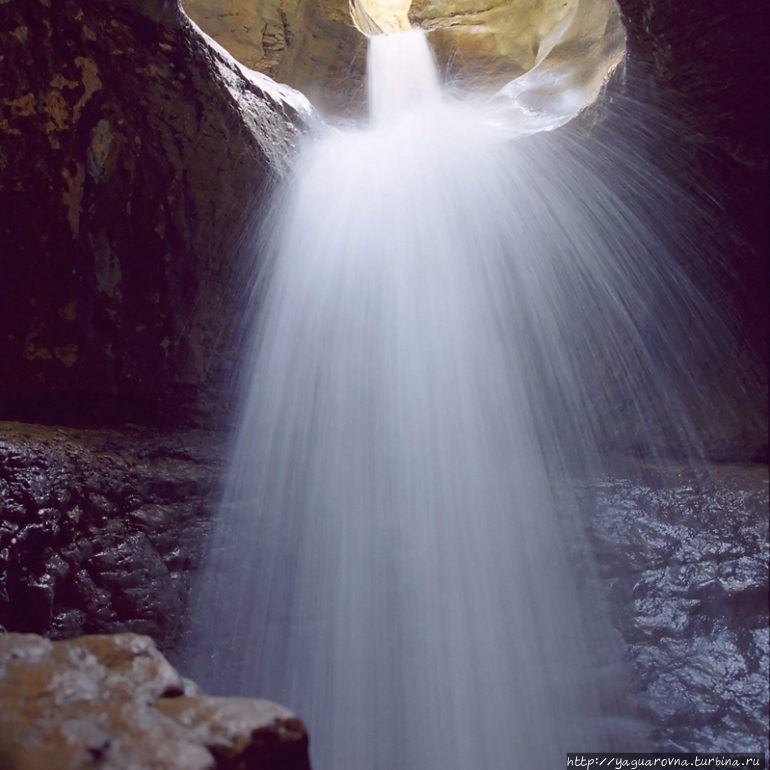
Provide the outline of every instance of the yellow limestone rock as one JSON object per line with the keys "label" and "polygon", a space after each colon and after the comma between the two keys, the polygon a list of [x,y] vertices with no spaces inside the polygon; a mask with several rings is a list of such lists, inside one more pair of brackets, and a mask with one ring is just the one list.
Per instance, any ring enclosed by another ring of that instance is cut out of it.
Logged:
{"label": "yellow limestone rock", "polygon": [[363,32],[368,35],[385,33],[386,34],[409,30],[412,26],[409,16],[409,11],[411,4],[411,0],[365,0],[365,2],[350,0],[350,12],[356,26]]}
{"label": "yellow limestone rock", "polygon": [[366,35],[396,32],[414,26],[426,29],[439,61],[447,76],[467,86],[493,93],[534,70],[536,75],[513,88],[518,111],[540,108],[547,89],[549,109],[556,91],[565,86],[567,99],[559,97],[556,112],[575,114],[574,105],[590,103],[625,52],[625,35],[615,0],[263,0],[260,4],[244,0],[183,0],[186,10],[199,25],[244,64],[300,89],[323,110],[348,113],[362,102]]}
{"label": "yellow limestone rock", "polygon": [[460,73],[467,71],[480,81],[501,86],[534,66],[542,47],[574,11],[580,0],[471,0],[413,0],[409,14],[414,24],[431,32],[430,39],[440,58],[450,62],[454,71]]}
{"label": "yellow limestone rock", "polygon": [[348,111],[349,102],[360,101],[365,65],[366,38],[355,26],[347,0],[200,0],[182,0],[183,8],[198,25],[243,64],[303,91],[319,108],[336,113]]}

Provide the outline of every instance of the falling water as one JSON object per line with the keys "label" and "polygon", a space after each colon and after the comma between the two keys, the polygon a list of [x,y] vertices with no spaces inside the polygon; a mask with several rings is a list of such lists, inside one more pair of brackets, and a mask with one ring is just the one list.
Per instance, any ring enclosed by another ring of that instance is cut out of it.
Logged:
{"label": "falling water", "polygon": [[[661,237],[647,234],[638,213],[574,158],[568,142],[546,139],[511,142],[478,109],[442,95],[431,54],[420,32],[374,38],[370,47],[370,124],[362,128],[328,129],[307,141],[290,183],[276,196],[263,246],[270,257],[262,280],[247,391],[222,510],[198,587],[187,654],[193,674],[214,690],[260,694],[294,707],[309,726],[317,770],[549,770],[563,766],[566,750],[602,750],[622,744],[609,718],[622,685],[590,573],[569,489],[570,475],[592,464],[605,425],[642,413],[674,379],[687,380],[667,353],[680,344],[676,324],[655,325],[656,314],[685,313],[694,302],[691,290],[673,268],[659,281]],[[634,382],[623,395],[596,391],[597,369],[606,369]],[[671,387],[666,409],[676,416],[680,408]]]}

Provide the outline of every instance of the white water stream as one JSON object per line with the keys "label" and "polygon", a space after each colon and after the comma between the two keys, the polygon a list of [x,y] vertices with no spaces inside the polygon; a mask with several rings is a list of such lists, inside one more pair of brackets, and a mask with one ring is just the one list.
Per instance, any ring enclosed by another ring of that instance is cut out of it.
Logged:
{"label": "white water stream", "polygon": [[269,697],[294,709],[309,725],[314,766],[318,770],[548,770],[565,766],[564,751],[597,751],[618,745],[608,718],[624,682],[612,673],[611,647],[589,571],[575,567],[585,554],[565,477],[570,467],[594,462],[593,417],[604,398],[591,390],[603,355],[621,372],[639,372],[632,393],[641,399],[650,389],[650,370],[665,371],[665,334],[651,338],[646,323],[661,305],[687,304],[676,274],[656,283],[655,242],[644,242],[636,215],[555,142],[527,145],[505,140],[477,110],[443,97],[425,38],[415,31],[371,40],[369,126],[328,131],[307,141],[290,184],[280,192],[268,216],[267,264],[250,362],[251,373],[226,492],[206,565],[196,590],[187,666],[208,687]]}

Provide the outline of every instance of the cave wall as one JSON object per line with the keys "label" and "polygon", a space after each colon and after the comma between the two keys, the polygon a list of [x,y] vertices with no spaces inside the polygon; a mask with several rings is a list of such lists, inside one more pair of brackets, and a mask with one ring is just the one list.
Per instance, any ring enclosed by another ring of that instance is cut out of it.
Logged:
{"label": "cave wall", "polygon": [[361,104],[365,69],[366,39],[353,25],[347,0],[268,0],[258,3],[241,0],[183,0],[184,8],[199,25],[244,64],[301,90],[321,109],[338,113],[349,112]]}
{"label": "cave wall", "polygon": [[765,6],[746,0],[727,4],[714,0],[686,4],[669,0],[618,0],[628,33],[627,82],[614,90],[627,93],[636,104],[632,109],[643,119],[648,104],[671,122],[660,127],[659,138],[662,153],[676,154],[682,180],[690,175],[690,191],[711,214],[710,230],[704,236],[716,235],[720,239],[721,275],[727,312],[735,321],[740,342],[746,342],[749,354],[765,369],[768,362],[768,308],[770,236],[768,171],[770,160],[770,108],[767,96],[770,91],[770,72],[767,67],[764,42],[770,34],[770,13]]}
{"label": "cave wall", "polygon": [[[223,359],[238,238],[262,188],[284,169],[304,119],[303,101],[257,75],[249,77],[229,57],[205,42],[174,1],[95,0],[86,4],[69,0],[8,0],[0,5],[0,336],[0,417],[108,420],[193,420],[212,405],[210,389]],[[201,395],[210,395],[201,411]]]}

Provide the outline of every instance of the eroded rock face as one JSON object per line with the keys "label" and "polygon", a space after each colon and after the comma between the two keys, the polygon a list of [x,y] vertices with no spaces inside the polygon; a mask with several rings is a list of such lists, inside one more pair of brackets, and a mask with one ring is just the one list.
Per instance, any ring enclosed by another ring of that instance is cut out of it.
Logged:
{"label": "eroded rock face", "polygon": [[550,71],[549,88],[559,83],[559,76],[574,69],[597,69],[598,84],[602,83],[622,58],[625,48],[625,37],[615,0],[544,0],[534,3],[527,0],[507,0],[500,2],[485,0],[414,0],[409,10],[410,22],[430,32],[430,39],[452,76],[467,74],[479,85],[498,88],[537,66],[546,66]]}
{"label": "eroded rock face", "polygon": [[368,34],[391,33],[415,26],[425,29],[447,76],[486,90],[495,90],[548,59],[548,74],[541,83],[552,90],[554,80],[569,72],[575,86],[578,81],[593,81],[589,91],[593,94],[621,58],[624,50],[624,35],[615,0],[514,0],[420,0],[396,2],[377,0],[314,0],[274,0],[259,4],[233,0],[224,4],[210,0],[185,0],[185,7],[200,25],[243,62],[303,90],[321,107],[338,113],[360,108],[363,86],[365,38],[355,27]]}
{"label": "eroded rock face", "polygon": [[266,0],[256,3],[245,0],[183,0],[184,8],[200,26],[245,65],[298,88],[319,108],[336,113],[346,113],[357,109],[362,102],[365,67],[366,38],[354,27],[347,0]]}
{"label": "eroded rock face", "polygon": [[182,620],[191,572],[195,567],[206,534],[221,462],[221,436],[203,431],[163,434],[144,430],[100,431],[78,430],[0,423],[0,625],[12,631],[35,632],[58,638],[97,632],[132,631],[149,635],[167,648],[174,642]]}
{"label": "eroded rock face", "polygon": [[262,187],[285,167],[306,114],[306,101],[258,75],[249,76],[225,54],[207,44],[173,0],[97,0],[93,2],[9,0],[0,5],[0,234],[3,245],[0,314],[0,411],[5,415],[61,418],[66,412],[148,419],[161,410],[189,418],[221,363],[235,279],[236,246]]}
{"label": "eroded rock face", "polygon": [[0,634],[0,764],[4,770],[75,770],[95,766],[109,770],[152,768],[159,770],[309,770],[307,734],[302,724],[291,712],[266,700],[206,697],[174,670],[147,637],[128,634],[83,637],[67,642],[51,642],[35,635]]}
{"label": "eroded rock face", "polygon": [[769,649],[768,626],[768,487],[766,466],[711,466],[706,475],[673,468],[629,468],[597,485],[588,503],[589,531],[607,588],[613,620],[625,643],[626,655],[638,676],[635,696],[641,715],[648,721],[654,746],[647,750],[674,751],[767,751]]}

